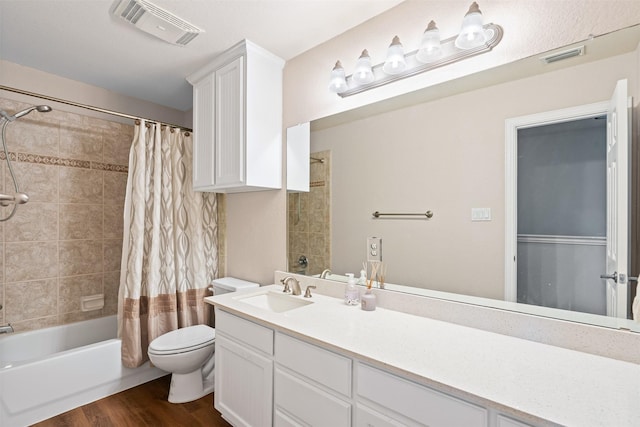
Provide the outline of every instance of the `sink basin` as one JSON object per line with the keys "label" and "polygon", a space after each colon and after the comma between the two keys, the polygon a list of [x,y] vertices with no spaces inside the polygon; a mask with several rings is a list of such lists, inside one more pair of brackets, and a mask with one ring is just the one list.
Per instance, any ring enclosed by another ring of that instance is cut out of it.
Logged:
{"label": "sink basin", "polygon": [[248,295],[238,296],[237,300],[271,312],[280,313],[288,311],[308,305],[313,303],[313,301],[304,299],[275,291],[264,291],[259,293],[252,293]]}

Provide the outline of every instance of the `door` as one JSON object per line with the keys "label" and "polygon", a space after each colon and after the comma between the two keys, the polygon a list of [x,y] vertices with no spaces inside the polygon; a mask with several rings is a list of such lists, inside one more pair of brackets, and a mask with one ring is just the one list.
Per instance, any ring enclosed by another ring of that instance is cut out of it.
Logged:
{"label": "door", "polygon": [[627,103],[627,79],[618,81],[609,105],[607,113],[607,256],[606,260],[607,272],[602,277],[606,279],[607,310],[607,316],[623,318],[627,318],[627,307],[629,232],[629,223],[628,219],[629,205],[628,197],[629,185],[629,137]]}
{"label": "door", "polygon": [[627,318],[627,294],[629,243],[629,168],[629,125],[627,103],[627,80],[622,80],[617,83],[614,95],[610,101],[592,104],[509,119],[505,123],[506,148],[505,201],[506,206],[505,221],[505,300],[517,302],[518,262],[518,221],[517,216],[518,196],[517,191],[518,131],[522,129],[607,115],[607,123],[605,147],[607,159],[606,205],[606,238],[603,263],[607,271],[598,273],[612,278],[600,281],[605,288],[606,307],[602,307],[608,316]]}

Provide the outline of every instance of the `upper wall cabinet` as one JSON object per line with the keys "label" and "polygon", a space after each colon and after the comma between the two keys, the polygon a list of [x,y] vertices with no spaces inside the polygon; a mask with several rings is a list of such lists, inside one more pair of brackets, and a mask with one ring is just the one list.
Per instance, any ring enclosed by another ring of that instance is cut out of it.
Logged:
{"label": "upper wall cabinet", "polygon": [[283,60],[249,41],[244,40],[220,55],[202,69],[186,78],[193,86],[193,111],[194,133],[193,166],[193,188],[197,191],[227,192],[225,193],[278,189],[282,188],[282,80]]}

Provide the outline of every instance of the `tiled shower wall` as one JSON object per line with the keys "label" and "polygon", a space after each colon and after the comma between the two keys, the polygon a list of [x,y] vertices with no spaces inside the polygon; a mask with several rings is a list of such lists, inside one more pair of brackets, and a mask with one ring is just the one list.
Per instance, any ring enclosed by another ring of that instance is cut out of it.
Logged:
{"label": "tiled shower wall", "polygon": [[[119,284],[123,223],[122,216],[126,189],[128,154],[133,134],[133,126],[55,110],[48,113],[33,112],[9,124],[6,131],[6,140],[21,191],[29,194],[30,202],[19,207],[14,217],[0,224],[0,305],[0,324],[11,323],[16,331],[35,329],[113,314],[117,313],[117,296]],[[81,312],[81,296],[104,294],[104,309]],[[4,159],[1,166],[0,182],[3,194],[14,194],[13,185]],[[12,114],[31,105],[0,98],[0,108]],[[1,208],[0,215],[6,216],[9,208]]]}
{"label": "tiled shower wall", "polygon": [[[309,275],[319,274],[326,268],[331,268],[331,223],[330,219],[331,209],[331,161],[330,150],[311,153],[310,176],[310,191],[306,193],[289,193],[288,198],[288,271]],[[307,256],[308,264],[306,269],[299,265],[298,260],[301,255]]]}

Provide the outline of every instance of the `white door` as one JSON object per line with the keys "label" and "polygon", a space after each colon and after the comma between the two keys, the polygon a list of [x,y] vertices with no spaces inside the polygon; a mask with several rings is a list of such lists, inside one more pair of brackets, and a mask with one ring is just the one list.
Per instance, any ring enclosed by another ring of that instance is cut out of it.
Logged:
{"label": "white door", "polygon": [[628,219],[629,205],[628,201],[629,181],[629,129],[627,103],[627,79],[618,81],[607,112],[607,262],[607,272],[602,277],[606,279],[607,292],[607,316],[623,318],[627,318],[628,261],[629,239],[629,223]]}
{"label": "white door", "polygon": [[505,120],[506,151],[505,200],[506,204],[505,223],[505,300],[516,302],[517,298],[517,180],[517,151],[518,129],[575,120],[607,114],[607,261],[607,271],[601,274],[612,278],[603,280],[603,286],[606,286],[606,314],[612,317],[627,318],[629,235],[629,141],[630,133],[628,115],[627,80],[621,80],[617,84],[611,100],[603,102],[509,119]]}

